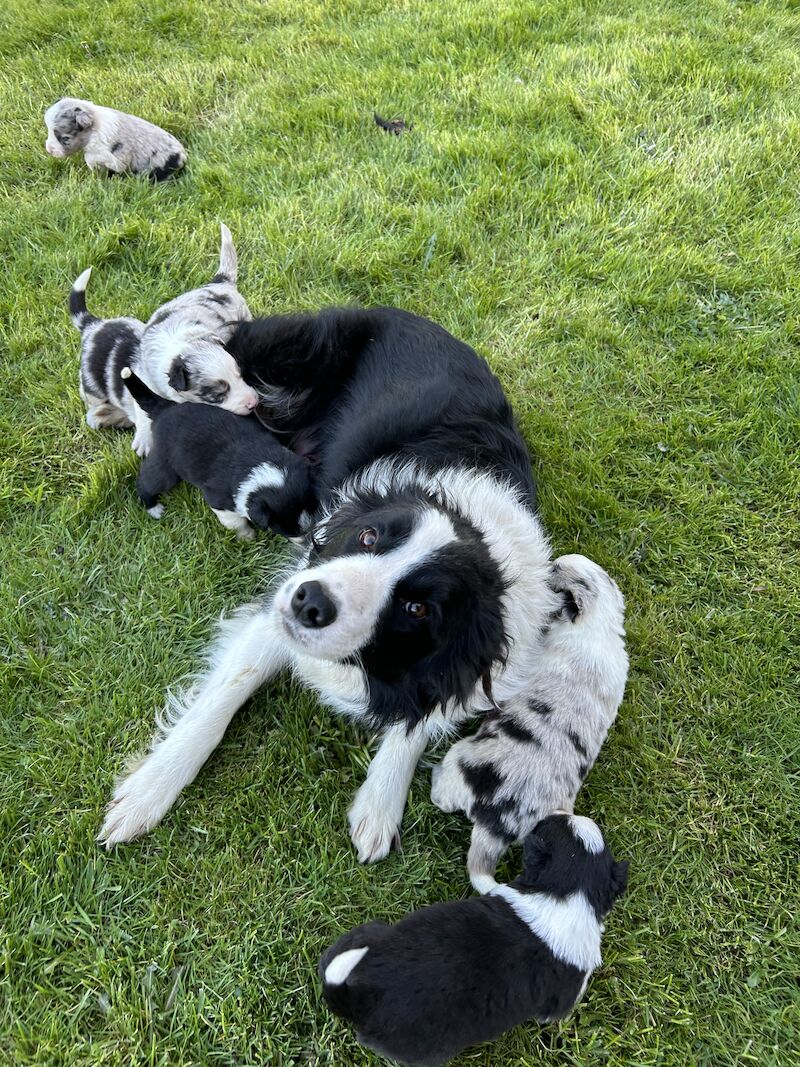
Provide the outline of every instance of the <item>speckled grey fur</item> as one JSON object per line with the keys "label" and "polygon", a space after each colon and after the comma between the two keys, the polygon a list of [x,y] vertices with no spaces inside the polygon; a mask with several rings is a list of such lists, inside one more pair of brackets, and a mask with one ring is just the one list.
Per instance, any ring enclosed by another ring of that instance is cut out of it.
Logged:
{"label": "speckled grey fur", "polygon": [[564,606],[546,630],[536,669],[526,696],[503,704],[502,708],[486,714],[477,733],[456,743],[433,773],[431,799],[443,811],[464,811],[474,824],[467,866],[473,886],[483,893],[492,889],[497,862],[511,843],[523,839],[541,819],[556,810],[572,812],[576,796],[594,762],[621,703],[627,678],[628,660],[624,640],[624,600],[617,586],[601,567],[581,555],[562,556],[552,564],[551,587],[564,595]]}
{"label": "speckled grey fur", "polygon": [[129,114],[76,98],[65,97],[51,106],[44,117],[48,132],[45,148],[54,158],[62,158],[83,150],[86,163],[92,169],[102,169],[115,174],[134,174],[145,173],[155,180],[168,178],[184,166],[186,159],[185,149],[175,137],[154,124]]}

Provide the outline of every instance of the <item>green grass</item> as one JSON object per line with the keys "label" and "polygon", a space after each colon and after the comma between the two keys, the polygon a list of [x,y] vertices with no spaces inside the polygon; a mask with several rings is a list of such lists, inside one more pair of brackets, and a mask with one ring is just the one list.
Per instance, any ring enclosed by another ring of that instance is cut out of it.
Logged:
{"label": "green grass", "polygon": [[[160,525],[137,505],[128,434],[89,431],[77,390],[77,338],[64,309],[70,280],[93,263],[90,305],[100,313],[149,315],[159,303],[210,276],[221,219],[231,226],[240,254],[242,290],[257,313],[344,302],[391,303],[433,317],[485,354],[510,394],[537,462],[543,516],[558,552],[585,551],[617,576],[628,598],[632,672],[623,712],[579,801],[631,865],[630,892],[608,923],[604,963],[577,1013],[561,1026],[528,1026],[457,1061],[464,1065],[788,1065],[798,1063],[798,637],[800,341],[800,13],[794,4],[621,0],[334,2],[7,1],[0,21],[0,248],[2,701],[0,705],[0,1062],[11,1065],[376,1064],[322,1005],[313,970],[320,951],[349,925],[465,894],[466,822],[431,808],[426,771],[418,773],[404,827],[405,851],[372,868],[358,867],[346,836],[346,806],[369,761],[368,742],[283,678],[250,703],[165,823],[141,842],[105,855],[93,841],[116,771],[149,736],[163,689],[194,664],[215,615],[249,598],[279,566],[280,543],[239,544],[187,488],[176,492]],[[174,130],[191,153],[185,176],[163,187],[93,177],[81,162],[57,163],[44,155],[42,112],[65,92],[137,112]],[[411,135],[394,139],[373,127],[372,108],[416,123]]]}

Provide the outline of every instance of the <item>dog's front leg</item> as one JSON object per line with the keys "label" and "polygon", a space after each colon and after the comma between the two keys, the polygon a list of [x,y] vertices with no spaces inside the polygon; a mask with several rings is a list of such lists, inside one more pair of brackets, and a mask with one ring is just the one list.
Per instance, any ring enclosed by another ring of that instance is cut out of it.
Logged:
{"label": "dog's front leg", "polygon": [[428,732],[425,723],[420,723],[410,732],[401,724],[390,727],[384,735],[369,768],[367,778],[356,794],[348,814],[351,837],[361,862],[374,862],[387,856],[394,842],[399,845],[400,827],[410,785],[417,765],[425,750],[428,740]]}
{"label": "dog's front leg", "polygon": [[271,608],[255,603],[243,608],[230,619],[222,622],[216,640],[210,650],[208,667],[187,692],[170,698],[149,754],[117,786],[108,807],[98,838],[108,848],[141,835],[157,824],[170,808],[183,788],[190,783],[218,744],[235,713],[257,688],[288,663],[288,653]]}

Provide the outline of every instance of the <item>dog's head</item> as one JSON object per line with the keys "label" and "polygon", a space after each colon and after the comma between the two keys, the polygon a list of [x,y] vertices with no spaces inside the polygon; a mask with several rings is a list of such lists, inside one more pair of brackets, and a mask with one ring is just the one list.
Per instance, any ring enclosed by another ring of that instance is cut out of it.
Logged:
{"label": "dog's head", "polygon": [[55,158],[64,158],[84,148],[90,138],[94,125],[94,116],[87,102],[71,98],[63,98],[49,108],[45,114],[44,118],[48,133],[45,145],[46,151]]}
{"label": "dog's head", "polygon": [[542,820],[528,836],[523,843],[524,873],[511,885],[522,892],[543,892],[561,900],[576,891],[584,893],[598,920],[602,920],[627,887],[628,863],[615,861],[597,824],[587,817],[558,812]]}
{"label": "dog's head", "polygon": [[166,363],[167,383],[181,402],[197,402],[215,405],[239,415],[249,415],[260,402],[256,391],[245,384],[235,361],[216,338],[205,335],[196,337],[179,335]]}
{"label": "dog's head", "polygon": [[275,599],[275,609],[289,639],[300,653],[337,663],[361,665],[369,692],[369,711],[377,724],[405,721],[410,727],[437,707],[468,700],[480,681],[488,688],[490,668],[507,655],[503,605],[504,579],[480,532],[457,513],[415,488],[383,494],[363,492],[349,499],[311,531],[311,548],[304,568],[283,584]]}

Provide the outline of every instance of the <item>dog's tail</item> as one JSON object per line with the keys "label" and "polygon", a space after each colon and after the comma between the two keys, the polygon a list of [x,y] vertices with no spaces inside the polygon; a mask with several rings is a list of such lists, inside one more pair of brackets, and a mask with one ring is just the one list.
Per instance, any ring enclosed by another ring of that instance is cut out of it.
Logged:
{"label": "dog's tail", "polygon": [[80,274],[73,284],[69,298],[69,309],[72,320],[77,329],[82,332],[88,326],[99,321],[97,317],[91,314],[87,309],[85,297],[85,292],[93,267],[89,267]]}
{"label": "dog's tail", "polygon": [[174,406],[175,402],[162,397],[156,394],[135,374],[128,367],[124,367],[120,373],[126,387],[136,402],[152,419],[168,408]]}
{"label": "dog's tail", "polygon": [[218,269],[213,281],[218,282],[228,282],[234,285],[237,281],[238,267],[237,255],[231,233],[227,226],[223,223],[221,227],[221,236],[220,253]]}

